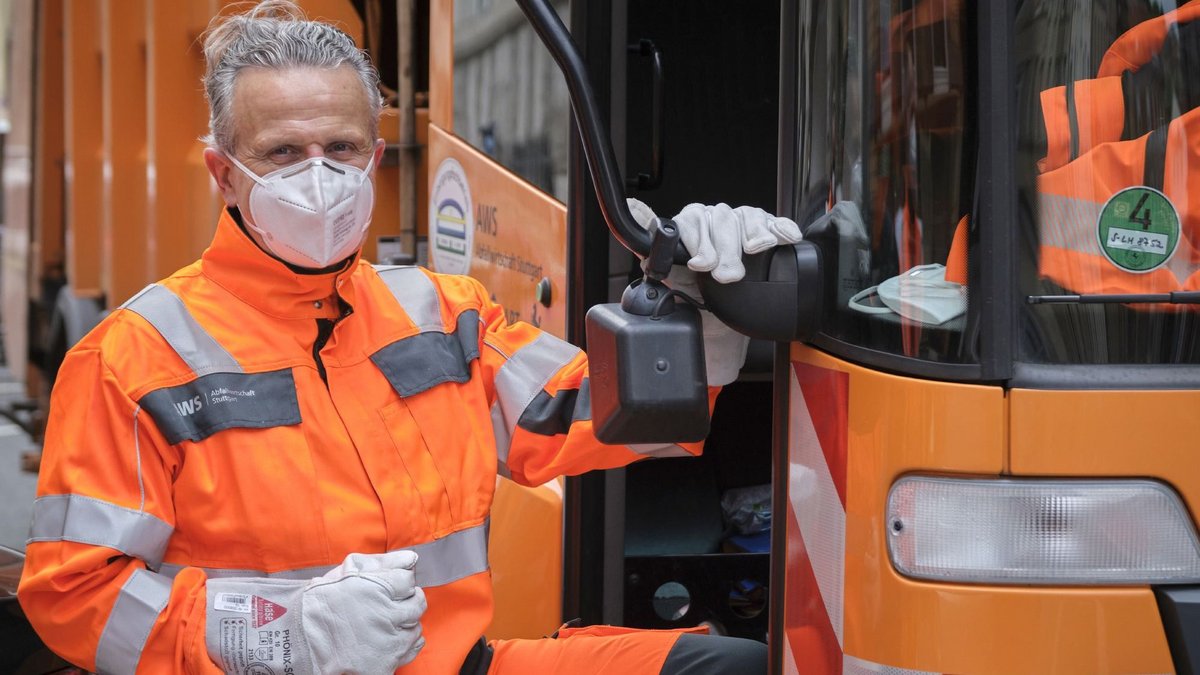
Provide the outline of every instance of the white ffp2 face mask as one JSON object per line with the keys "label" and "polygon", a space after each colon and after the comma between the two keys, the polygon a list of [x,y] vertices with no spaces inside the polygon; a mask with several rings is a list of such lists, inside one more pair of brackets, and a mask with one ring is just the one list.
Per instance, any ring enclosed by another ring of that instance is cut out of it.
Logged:
{"label": "white ffp2 face mask", "polygon": [[368,176],[374,161],[374,155],[365,170],[317,156],[259,177],[230,155],[225,156],[256,183],[251,189],[249,199],[253,219],[243,214],[246,225],[260,235],[266,248],[278,258],[301,267],[323,268],[351,256],[361,246],[370,223],[375,193]]}
{"label": "white ffp2 face mask", "polygon": [[[945,280],[945,267],[939,264],[929,264],[914,267],[875,286],[862,290],[849,299],[848,306],[852,309],[863,313],[882,314],[894,313],[911,320],[930,325],[940,325],[966,312],[967,300],[965,286]],[[860,301],[875,293],[884,307],[865,305]]]}

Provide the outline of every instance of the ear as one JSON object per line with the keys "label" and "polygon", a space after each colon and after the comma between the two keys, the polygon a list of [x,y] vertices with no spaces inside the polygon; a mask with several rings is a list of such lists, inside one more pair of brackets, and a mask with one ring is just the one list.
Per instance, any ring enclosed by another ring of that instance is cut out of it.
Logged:
{"label": "ear", "polygon": [[382,161],[383,156],[386,149],[386,141],[382,138],[377,138],[375,142],[373,162],[373,172],[377,171]]}
{"label": "ear", "polygon": [[205,149],[203,154],[204,162],[225,202],[227,207],[237,207],[237,196],[231,181],[231,172],[236,170],[223,153],[211,147]]}

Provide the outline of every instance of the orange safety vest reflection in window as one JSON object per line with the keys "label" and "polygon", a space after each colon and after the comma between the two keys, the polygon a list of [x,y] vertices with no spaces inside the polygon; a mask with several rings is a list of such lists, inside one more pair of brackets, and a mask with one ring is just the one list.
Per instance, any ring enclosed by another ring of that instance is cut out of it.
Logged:
{"label": "orange safety vest reflection in window", "polygon": [[[1147,90],[1132,76],[1159,54],[1173,27],[1186,25],[1200,17],[1200,0],[1193,0],[1177,10],[1138,24],[1120,36],[1105,53],[1096,78],[1072,82],[1042,91],[1040,97],[1046,132],[1047,154],[1038,164],[1039,171],[1049,171],[1062,167],[1102,143],[1134,139],[1169,121],[1172,101],[1165,90]],[[1149,126],[1139,124],[1139,118],[1160,117]]]}
{"label": "orange safety vest reflection in window", "polygon": [[[1200,194],[1200,108],[1187,112],[1159,129],[1134,140],[1103,143],[1064,166],[1038,176],[1039,203],[1040,274],[1073,293],[1091,294],[1156,293],[1200,289],[1200,200],[1191,197]],[[1117,203],[1123,190],[1133,187],[1140,189],[1142,197],[1161,207],[1151,219],[1145,199],[1130,205]],[[1122,256],[1145,256],[1149,263],[1140,268]]]}

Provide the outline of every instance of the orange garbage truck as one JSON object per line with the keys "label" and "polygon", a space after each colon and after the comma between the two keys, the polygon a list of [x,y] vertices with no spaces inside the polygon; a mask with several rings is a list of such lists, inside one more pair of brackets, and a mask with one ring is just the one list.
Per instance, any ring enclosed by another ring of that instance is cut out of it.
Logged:
{"label": "orange garbage truck", "polygon": [[[664,215],[693,202],[756,205],[799,222],[807,241],[751,260],[741,285],[702,284],[709,309],[754,338],[743,374],[717,399],[702,458],[652,460],[498,496],[490,552],[498,606],[494,637],[547,635],[564,620],[655,628],[700,626],[769,643],[772,673],[951,673],[1200,672],[1200,311],[1200,231],[1191,189],[1200,161],[1194,137],[1197,2],[751,0],[674,3],[429,0],[301,3],[314,15],[341,19],[392,76],[394,200],[378,206],[368,257],[408,256],[436,270],[478,277],[510,314],[586,348],[588,309],[617,300],[640,272],[636,257],[609,235],[608,224],[642,257],[648,245],[621,227],[621,197],[636,197]],[[5,351],[47,363],[70,342],[70,316],[93,316],[195,256],[216,219],[171,220],[212,199],[193,139],[203,134],[194,39],[220,3],[78,2],[38,2],[23,35],[39,67],[24,145],[15,122],[6,145],[6,177],[25,165],[29,194],[16,201],[6,180]],[[34,320],[10,318],[14,287]],[[14,257],[26,263],[17,286],[8,286]],[[8,250],[14,230],[28,252]]]}
{"label": "orange garbage truck", "polygon": [[[577,53],[562,33],[539,28],[562,66],[595,87],[568,86],[581,141],[569,156],[568,227],[572,297],[616,300],[627,255],[587,236],[607,220],[625,241],[613,177],[659,213],[673,213],[690,201],[758,202],[805,225],[806,244],[752,265],[742,289],[704,286],[708,308],[767,347],[717,403],[703,460],[647,462],[568,484],[567,578],[565,605],[586,618],[651,627],[699,624],[767,639],[774,673],[1196,672],[1200,665],[1200,560],[1195,443],[1200,434],[1199,227],[1192,213],[1193,175],[1200,166],[1190,128],[1196,107],[1197,3],[1105,5],[1026,1],[898,0],[886,3],[786,1],[777,3],[570,4],[568,22]],[[710,539],[706,508],[755,480],[771,480],[769,576],[759,577],[733,518],[716,516]],[[506,140],[474,85],[488,76],[446,64],[454,76],[454,116],[431,117],[486,155]],[[770,300],[787,285],[803,284],[790,315]],[[448,43],[476,35],[457,9]]]}

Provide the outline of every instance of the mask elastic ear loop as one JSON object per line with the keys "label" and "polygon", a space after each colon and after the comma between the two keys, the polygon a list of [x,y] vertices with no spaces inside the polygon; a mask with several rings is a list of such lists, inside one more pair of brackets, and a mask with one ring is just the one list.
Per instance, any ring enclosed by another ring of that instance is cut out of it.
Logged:
{"label": "mask elastic ear loop", "polygon": [[[269,183],[259,176],[251,171],[235,158],[232,154],[222,151],[222,154],[244,173],[258,184],[264,186],[269,186]],[[273,241],[273,236],[253,223],[248,214],[244,212],[242,214],[242,221],[247,227],[262,237],[265,244],[270,247],[268,242]]]}
{"label": "mask elastic ear loop", "polygon": [[257,183],[264,186],[269,186],[268,182],[250,170],[230,153],[222,151],[222,154],[245,174]]}
{"label": "mask elastic ear loop", "polygon": [[376,151],[372,150],[368,163],[362,170],[362,178],[363,182],[370,180],[370,173],[375,167],[376,155]]}
{"label": "mask elastic ear loop", "polygon": [[878,284],[862,290],[850,297],[847,303],[848,308],[866,314],[894,314],[893,310],[887,307],[879,307],[862,304],[860,301],[878,290]]}

